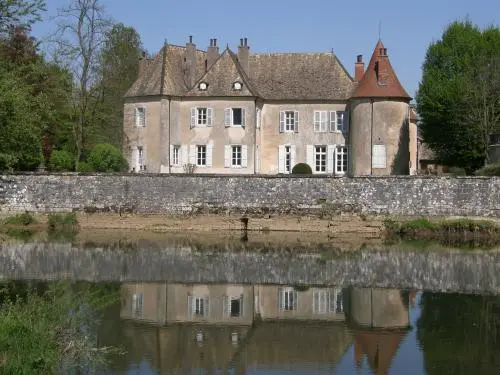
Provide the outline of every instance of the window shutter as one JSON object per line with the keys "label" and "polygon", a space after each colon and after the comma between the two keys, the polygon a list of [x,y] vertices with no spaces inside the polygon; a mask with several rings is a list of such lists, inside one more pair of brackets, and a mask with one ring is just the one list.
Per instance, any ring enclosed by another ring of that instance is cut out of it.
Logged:
{"label": "window shutter", "polygon": [[204,297],[204,309],[205,309],[204,313],[204,317],[209,317],[210,315],[210,300],[208,296]]}
{"label": "window shutter", "polygon": [[293,145],[291,147],[291,170],[296,164],[296,147],[297,146]]}
{"label": "window shutter", "polygon": [[248,166],[248,146],[246,145],[242,145],[241,152],[242,150],[242,154],[241,167],[243,168],[247,168]]}
{"label": "window shutter", "polygon": [[197,108],[191,108],[191,118],[190,127],[191,129],[195,127],[197,123]]}
{"label": "window shutter", "polygon": [[260,129],[261,125],[261,109],[259,108],[257,108],[256,113],[256,128],[259,129]]}
{"label": "window shutter", "polygon": [[345,111],[347,112],[344,112],[344,119],[343,121],[344,133],[348,133],[349,129],[349,112]]}
{"label": "window shutter", "polygon": [[130,163],[131,168],[133,168],[137,173],[138,169],[137,161],[138,159],[138,149],[135,147],[132,148]]}
{"label": "window shutter", "polygon": [[[137,147],[136,150],[136,156],[137,154],[136,163],[136,171],[140,171],[142,165],[141,162],[141,152],[139,151],[139,147]],[[143,154],[142,155],[143,157]]]}
{"label": "window shutter", "polygon": [[285,171],[285,146],[283,145],[279,145],[278,152],[278,173],[284,173]]}
{"label": "window shutter", "polygon": [[142,162],[143,170],[146,171],[147,165],[148,164],[147,161],[147,151],[146,147],[143,147],[143,155]]}
{"label": "window shutter", "polygon": [[284,132],[285,128],[285,113],[284,111],[280,111],[280,123],[279,132],[282,133]]}
{"label": "window shutter", "polygon": [[146,121],[147,117],[146,112],[146,108],[143,108],[142,119],[142,124],[140,124],[144,127],[146,127]]}
{"label": "window shutter", "polygon": [[278,288],[278,311],[280,311],[283,307],[283,288],[279,287],[281,288]]}
{"label": "window shutter", "polygon": [[318,313],[319,311],[319,293],[316,289],[314,292],[313,290],[313,311],[314,313]]}
{"label": "window shutter", "polygon": [[243,306],[244,298],[242,293],[240,296],[239,302],[240,300],[240,316],[244,316],[244,304]]}
{"label": "window shutter", "polygon": [[322,111],[321,114],[321,121],[320,119],[321,124],[320,127],[322,132],[324,132],[328,131],[328,112],[326,111]]}
{"label": "window shutter", "polygon": [[190,145],[189,158],[189,163],[192,164],[196,165],[196,146],[194,145]]}
{"label": "window shutter", "polygon": [[294,132],[297,133],[299,132],[299,112],[297,111],[295,111],[294,120]]}
{"label": "window shutter", "polygon": [[307,145],[306,148],[306,160],[307,164],[311,167],[313,171],[315,170],[314,155],[314,146],[312,145]]}
{"label": "window shutter", "polygon": [[334,132],[338,129],[336,127],[337,125],[337,116],[335,111],[330,111],[330,132]]}
{"label": "window shutter", "polygon": [[139,109],[137,108],[136,107],[134,111],[135,115],[135,126],[138,127],[140,123],[139,120]]}
{"label": "window shutter", "polygon": [[207,144],[206,149],[207,154],[206,155],[206,166],[208,167],[212,167],[212,158],[213,144]]}
{"label": "window shutter", "polygon": [[169,164],[172,165],[173,165],[173,154],[174,146],[172,145],[170,145],[169,150],[170,148],[169,157]]}
{"label": "window shutter", "polygon": [[230,304],[231,302],[229,297],[227,296],[223,296],[223,314],[225,317],[229,317],[230,315]]}
{"label": "window shutter", "polygon": [[373,150],[372,163],[372,167],[375,168],[386,168],[386,149],[385,145],[373,145],[372,152]]}
{"label": "window shutter", "polygon": [[188,149],[187,145],[182,145],[181,147],[181,151],[179,159],[179,163],[181,166],[188,163]]}
{"label": "window shutter", "polygon": [[211,108],[207,108],[207,126],[210,127],[212,126],[213,116],[213,109]]}
{"label": "window shutter", "polygon": [[224,158],[224,164],[225,168],[230,168],[231,166],[231,152],[232,150],[230,145],[225,145]]}
{"label": "window shutter", "polygon": [[225,127],[227,127],[231,126],[231,110],[230,108],[226,108],[224,111],[224,123]]}
{"label": "window shutter", "polygon": [[245,108],[243,108],[241,109],[242,123],[242,128],[245,128],[246,123],[245,119],[245,115],[246,113]]}
{"label": "window shutter", "polygon": [[336,147],[335,145],[327,145],[327,173],[333,174],[334,168],[335,153]]}
{"label": "window shutter", "polygon": [[193,296],[188,296],[188,316],[191,320],[193,316]]}
{"label": "window shutter", "polygon": [[320,130],[320,124],[321,112],[319,111],[314,111],[314,121],[313,119],[314,126],[314,130],[315,132],[319,132]]}

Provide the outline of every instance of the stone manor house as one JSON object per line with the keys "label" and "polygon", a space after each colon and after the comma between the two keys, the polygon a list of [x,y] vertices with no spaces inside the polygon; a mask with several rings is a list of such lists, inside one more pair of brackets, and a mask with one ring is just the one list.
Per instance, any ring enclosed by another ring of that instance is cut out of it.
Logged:
{"label": "stone manor house", "polygon": [[211,39],[207,51],[198,50],[191,37],[185,47],[166,43],[155,57],[141,60],[138,78],[126,94],[124,108],[124,153],[132,171],[158,173],[273,174],[289,174],[296,163],[304,162],[310,165],[314,174],[342,176],[391,175],[412,174],[416,172],[416,132],[415,115],[409,105],[411,98],[400,83],[390,63],[387,51],[382,42],[378,42],[366,69],[361,55],[357,56],[354,79],[333,53],[272,53],[252,54],[246,38],[240,40],[237,54],[227,47],[221,54],[216,39]]}

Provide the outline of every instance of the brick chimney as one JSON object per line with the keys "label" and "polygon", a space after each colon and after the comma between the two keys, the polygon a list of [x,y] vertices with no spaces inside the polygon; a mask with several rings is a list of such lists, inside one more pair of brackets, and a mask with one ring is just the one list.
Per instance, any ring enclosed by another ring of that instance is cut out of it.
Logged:
{"label": "brick chimney", "polygon": [[219,49],[217,45],[217,39],[210,39],[210,45],[207,50],[207,62],[206,67],[207,71],[213,64],[217,59],[219,56]]}
{"label": "brick chimney", "polygon": [[196,67],[196,46],[193,42],[193,37],[189,35],[189,40],[187,44],[186,42],[185,59],[184,72],[186,84],[191,88],[195,84],[197,76]]}
{"label": "brick chimney", "polygon": [[241,39],[240,40],[240,44],[238,48],[238,60],[244,71],[247,75],[248,77],[249,73],[249,50],[250,48],[247,43],[247,38],[243,38]]}
{"label": "brick chimney", "polygon": [[363,61],[363,57],[362,55],[358,55],[357,58],[357,60],[355,64],[355,81],[358,82],[362,80],[365,70],[365,66]]}

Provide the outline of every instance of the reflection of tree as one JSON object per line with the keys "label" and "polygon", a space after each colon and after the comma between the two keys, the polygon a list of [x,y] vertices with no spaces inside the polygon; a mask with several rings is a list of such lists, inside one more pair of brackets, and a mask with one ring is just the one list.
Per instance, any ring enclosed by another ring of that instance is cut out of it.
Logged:
{"label": "reflection of tree", "polygon": [[497,374],[500,367],[500,297],[468,296],[452,294],[447,295],[443,294],[424,293],[421,302],[422,314],[417,323],[418,330],[417,335],[418,340],[424,354],[426,371],[429,375],[438,374]]}

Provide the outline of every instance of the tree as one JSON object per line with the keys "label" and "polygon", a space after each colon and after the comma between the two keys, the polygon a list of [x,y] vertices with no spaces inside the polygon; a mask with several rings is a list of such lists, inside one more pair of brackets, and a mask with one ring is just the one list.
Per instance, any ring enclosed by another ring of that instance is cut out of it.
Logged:
{"label": "tree", "polygon": [[58,22],[57,29],[51,39],[56,47],[56,59],[65,65],[72,74],[76,82],[76,88],[73,103],[75,118],[73,122],[73,131],[76,159],[76,169],[82,158],[85,145],[85,138],[89,129],[95,128],[95,108],[91,107],[93,103],[92,98],[94,94],[92,90],[96,85],[99,76],[100,52],[111,23],[107,17],[99,0],[72,0],[70,5],[66,8],[59,10],[57,18]]}
{"label": "tree", "polygon": [[41,20],[41,15],[46,9],[46,5],[44,0],[0,0],[0,35],[9,32],[12,27],[20,27],[24,29],[29,29],[33,23]]}
{"label": "tree", "polygon": [[491,27],[482,31],[469,21],[452,23],[444,32],[441,40],[431,44],[428,49],[423,66],[423,76],[416,99],[418,111],[421,118],[420,128],[424,140],[435,153],[438,158],[447,164],[464,167],[469,173],[483,165],[487,155],[489,133],[500,130],[499,73],[500,39],[500,29]]}
{"label": "tree", "polygon": [[108,142],[121,149],[123,137],[123,98],[126,92],[137,78],[138,72],[138,62],[143,53],[142,43],[139,35],[135,29],[131,27],[127,27],[120,23],[114,25],[106,35],[105,42],[100,56],[101,72],[101,79],[99,85],[99,108],[97,112],[97,116],[96,143],[104,142]]}
{"label": "tree", "polygon": [[118,172],[123,171],[127,169],[127,163],[121,153],[117,148],[110,144],[99,144],[94,147],[90,155],[88,162],[94,171],[101,172]]}

